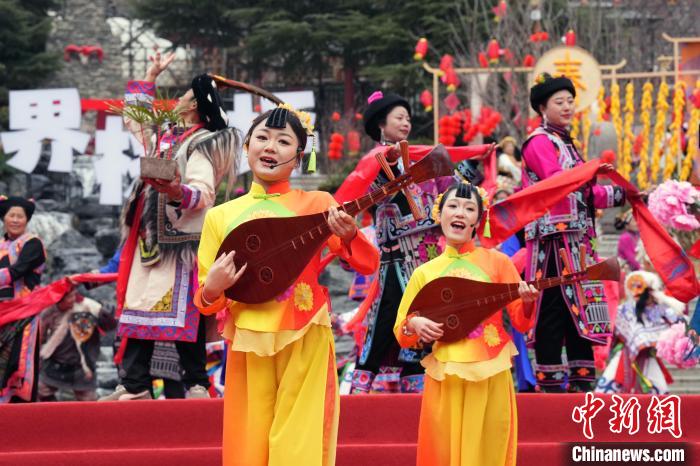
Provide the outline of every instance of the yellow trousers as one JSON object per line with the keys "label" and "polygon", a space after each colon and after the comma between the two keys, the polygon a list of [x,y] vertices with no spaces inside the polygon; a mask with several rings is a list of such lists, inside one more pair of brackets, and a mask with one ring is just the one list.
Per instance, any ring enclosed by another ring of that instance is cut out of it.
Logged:
{"label": "yellow trousers", "polygon": [[426,374],[419,426],[417,466],[515,466],[517,449],[517,410],[513,383],[510,371],[506,370],[478,382],[468,381],[453,375],[446,375],[444,381],[437,381]]}
{"label": "yellow trousers", "polygon": [[224,405],[223,466],[334,466],[339,413],[339,402],[333,338],[330,327],[311,325],[307,333],[272,356],[259,356],[251,352],[228,352]]}

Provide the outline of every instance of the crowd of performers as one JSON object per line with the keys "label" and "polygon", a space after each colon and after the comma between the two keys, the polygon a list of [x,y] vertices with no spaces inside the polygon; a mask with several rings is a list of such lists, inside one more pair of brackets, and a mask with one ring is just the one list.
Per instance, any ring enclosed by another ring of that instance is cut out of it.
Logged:
{"label": "crowd of performers", "polygon": [[[317,280],[329,257],[337,257],[363,281],[361,306],[348,327],[356,333],[357,351],[350,380],[352,394],[392,392],[422,393],[417,464],[422,465],[515,465],[517,447],[516,391],[667,393],[669,376],[654,348],[665,329],[684,320],[685,305],[664,293],[664,283],[633,254],[641,241],[629,213],[620,219],[627,231],[619,250],[628,271],[620,297],[615,287],[591,280],[540,290],[526,282],[577,272],[598,262],[596,211],[641,201],[639,192],[610,184],[597,184],[595,175],[613,173],[613,167],[604,163],[530,219],[527,212],[504,218],[505,205],[521,193],[526,202],[544,204],[546,196],[531,190],[585,164],[569,132],[576,91],[570,79],[542,74],[530,90],[530,104],[543,120],[518,149],[517,140],[508,136],[497,144],[446,148],[455,173],[409,186],[369,208],[373,228],[360,231],[356,220],[338,207],[398,178],[433,148],[412,145],[404,158],[397,143],[410,138],[412,109],[404,98],[380,91],[370,95],[364,117],[365,133],[377,143],[335,193],[308,192],[290,187],[292,171],[304,166],[304,150],[314,131],[309,116],[283,104],[258,116],[244,135],[228,125],[214,79],[197,75],[175,109],[184,124],[161,131],[125,116],[126,124],[152,157],[171,158],[178,163],[176,179],[142,178],[135,185],[121,215],[123,240],[111,267],[117,282],[117,307],[114,315],[75,291],[78,282],[108,281],[91,274],[64,279],[43,302],[50,307],[40,314],[23,300],[38,288],[47,257],[40,239],[26,231],[34,209],[33,201],[17,197],[0,199],[5,234],[0,246],[0,298],[11,312],[0,312],[0,400],[17,402],[54,399],[57,389],[72,389],[77,400],[95,400],[98,330],[115,329],[122,342],[114,358],[120,368],[120,385],[101,401],[151,399],[153,355],[165,343],[177,356],[187,398],[208,398],[211,392],[206,366],[206,335],[215,330],[226,341],[225,366],[223,464],[228,465],[334,465],[339,414],[338,378],[328,292]],[[228,234],[247,220],[269,217],[293,217],[325,211],[331,236],[287,290],[266,302],[251,304],[229,300],[224,293],[246,274],[247,264],[235,264],[235,250],[216,255]],[[457,341],[441,342],[445,325],[410,311],[412,302],[425,286],[443,276],[495,283],[518,283],[518,298]],[[158,78],[174,58],[156,54],[144,80],[127,83],[126,104],[151,108]],[[241,145],[254,181],[244,195],[215,206],[218,185],[234,175]],[[523,223],[507,231],[497,248],[485,247],[493,226],[517,222]],[[609,360],[596,384],[595,346],[609,348]],[[474,161],[484,161],[483,175]]]}

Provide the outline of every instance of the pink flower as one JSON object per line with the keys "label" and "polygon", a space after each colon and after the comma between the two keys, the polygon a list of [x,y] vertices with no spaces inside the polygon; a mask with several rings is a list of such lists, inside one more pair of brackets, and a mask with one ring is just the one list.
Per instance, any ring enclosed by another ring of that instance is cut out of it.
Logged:
{"label": "pink flower", "polygon": [[680,182],[673,180],[669,180],[658,186],[649,196],[649,209],[661,224],[668,228],[686,231],[691,231],[700,228],[700,223],[696,217],[688,210],[690,206],[696,203],[700,203],[700,192],[688,182]]}
{"label": "pink flower", "polygon": [[697,358],[692,357],[687,357],[689,352],[693,349],[693,344],[690,338],[686,334],[686,327],[685,323],[681,322],[673,325],[661,334],[656,346],[658,356],[681,369],[694,367],[698,362]]}

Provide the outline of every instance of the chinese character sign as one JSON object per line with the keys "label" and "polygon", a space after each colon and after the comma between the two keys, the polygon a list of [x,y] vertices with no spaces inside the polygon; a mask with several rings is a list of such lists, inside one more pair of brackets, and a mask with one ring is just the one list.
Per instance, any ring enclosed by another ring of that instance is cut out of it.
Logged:
{"label": "chinese character sign", "polygon": [[553,48],[542,55],[535,66],[532,76],[536,76],[545,71],[553,76],[565,76],[572,81],[576,89],[576,110],[580,111],[591,105],[596,99],[602,83],[601,72],[599,64],[591,54],[582,48],[574,46],[564,46]]}
{"label": "chinese character sign", "polygon": [[126,153],[130,151],[137,156],[144,156],[144,148],[129,132],[124,130],[121,116],[107,116],[105,124],[105,129],[96,131],[95,140],[95,152],[97,157],[94,162],[95,176],[100,186],[100,194],[99,203],[103,205],[122,205],[124,197],[129,193],[124,191],[124,176],[128,175],[134,178],[138,177],[140,169],[138,157],[131,157]]}
{"label": "chinese character sign", "polygon": [[42,143],[46,138],[51,141],[51,159],[48,167],[48,171],[68,173],[72,171],[73,150],[83,153],[91,137],[87,134],[79,131],[81,119],[80,99],[77,89],[48,89],[42,90],[10,91],[9,96],[9,122],[11,131],[0,134],[5,153],[16,154],[7,163],[11,166],[27,173],[32,173],[40,159]]}
{"label": "chinese character sign", "polygon": [[[666,431],[676,438],[682,437],[681,418],[681,400],[677,395],[666,396],[662,398],[654,395],[649,398],[649,403],[646,410],[647,430],[648,434],[660,434]],[[640,431],[640,413],[642,406],[637,397],[628,397],[626,400],[617,395],[612,395],[612,402],[608,408],[612,416],[608,421],[609,429],[611,433],[633,435]],[[590,440],[594,438],[595,434],[592,427],[592,420],[605,407],[606,399],[589,392],[585,396],[585,400],[583,404],[574,407],[572,414],[572,420],[576,423],[581,425],[583,435]]]}

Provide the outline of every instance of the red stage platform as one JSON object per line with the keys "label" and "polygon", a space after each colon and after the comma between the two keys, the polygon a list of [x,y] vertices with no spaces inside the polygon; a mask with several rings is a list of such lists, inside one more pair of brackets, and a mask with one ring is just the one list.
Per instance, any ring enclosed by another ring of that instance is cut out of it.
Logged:
{"label": "red stage platform", "polygon": [[[222,425],[222,400],[175,400],[98,403],[42,403],[0,406],[0,465],[135,466],[154,464],[165,466],[215,466],[220,464],[220,449]],[[415,463],[415,447],[421,397],[412,395],[369,395],[365,396],[342,397],[337,459],[337,466],[361,466],[375,464],[386,466],[409,466]],[[518,396],[519,422],[518,466],[563,465],[567,462],[567,442],[584,443],[588,441],[582,434],[582,426],[572,420],[573,407],[584,404],[584,395],[556,395],[522,394]],[[651,398],[640,396],[640,431],[634,435],[611,433],[609,426],[611,398],[603,397],[606,404],[593,420],[594,442],[685,442],[696,460],[700,460],[700,396],[682,396],[682,437],[676,440],[670,433],[648,434],[647,429],[647,409]],[[684,464],[699,464],[687,457]]]}

